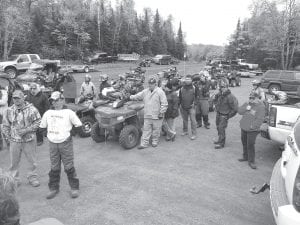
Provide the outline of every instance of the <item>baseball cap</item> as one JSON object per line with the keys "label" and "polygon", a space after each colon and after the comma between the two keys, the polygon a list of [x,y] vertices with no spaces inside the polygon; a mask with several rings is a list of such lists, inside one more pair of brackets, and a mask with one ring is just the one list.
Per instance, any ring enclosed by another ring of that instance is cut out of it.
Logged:
{"label": "baseball cap", "polygon": [[154,78],[150,78],[148,81],[149,84],[156,84],[156,79]]}
{"label": "baseball cap", "polygon": [[52,93],[50,99],[54,100],[63,99],[64,99],[64,97],[62,93],[58,91],[56,91]]}
{"label": "baseball cap", "polygon": [[15,90],[12,95],[12,98],[25,98],[25,97],[24,93],[20,90]]}

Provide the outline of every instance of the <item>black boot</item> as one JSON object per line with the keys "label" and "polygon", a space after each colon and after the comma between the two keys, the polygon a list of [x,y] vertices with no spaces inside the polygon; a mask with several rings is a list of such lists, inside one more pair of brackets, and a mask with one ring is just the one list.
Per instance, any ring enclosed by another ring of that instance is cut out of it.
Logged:
{"label": "black boot", "polygon": [[202,127],[202,115],[200,114],[196,114],[197,127],[200,128],[198,127]]}
{"label": "black boot", "polygon": [[78,180],[77,175],[74,167],[71,168],[67,170],[65,170],[66,173],[68,178],[69,184],[72,190],[79,190],[79,178]]}

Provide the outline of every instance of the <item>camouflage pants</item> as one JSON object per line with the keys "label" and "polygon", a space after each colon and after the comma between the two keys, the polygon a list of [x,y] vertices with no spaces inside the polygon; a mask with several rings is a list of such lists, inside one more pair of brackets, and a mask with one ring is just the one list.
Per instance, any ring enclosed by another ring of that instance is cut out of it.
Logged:
{"label": "camouflage pants", "polygon": [[226,135],[226,130],[228,123],[228,116],[224,115],[221,114],[217,112],[216,117],[216,125],[218,133],[218,141],[221,145],[225,145]]}

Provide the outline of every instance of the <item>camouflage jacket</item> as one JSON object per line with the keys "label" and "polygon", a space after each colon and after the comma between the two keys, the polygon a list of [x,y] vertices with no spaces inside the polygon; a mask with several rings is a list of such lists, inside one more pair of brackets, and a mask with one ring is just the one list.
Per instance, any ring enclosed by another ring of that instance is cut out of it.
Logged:
{"label": "camouflage jacket", "polygon": [[[32,141],[35,137],[35,133],[39,126],[41,119],[41,117],[38,111],[31,103],[25,102],[25,104],[23,107],[19,109],[14,105],[8,108],[3,116],[3,130],[4,137],[11,141],[16,142],[27,142]],[[25,130],[25,134],[21,137],[18,133],[19,130]]]}

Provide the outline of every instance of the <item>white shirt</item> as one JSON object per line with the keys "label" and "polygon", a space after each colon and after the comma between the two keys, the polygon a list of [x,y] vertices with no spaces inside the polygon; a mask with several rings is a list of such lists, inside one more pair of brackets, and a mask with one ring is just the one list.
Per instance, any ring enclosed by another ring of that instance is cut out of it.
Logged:
{"label": "white shirt", "polygon": [[82,124],[80,120],[76,114],[72,110],[68,109],[55,110],[49,109],[51,110],[46,111],[42,118],[40,125],[40,128],[47,128],[47,136],[49,140],[50,141],[54,143],[61,143],[65,141],[66,139],[70,137],[70,132],[73,126],[77,127],[82,126]]}

